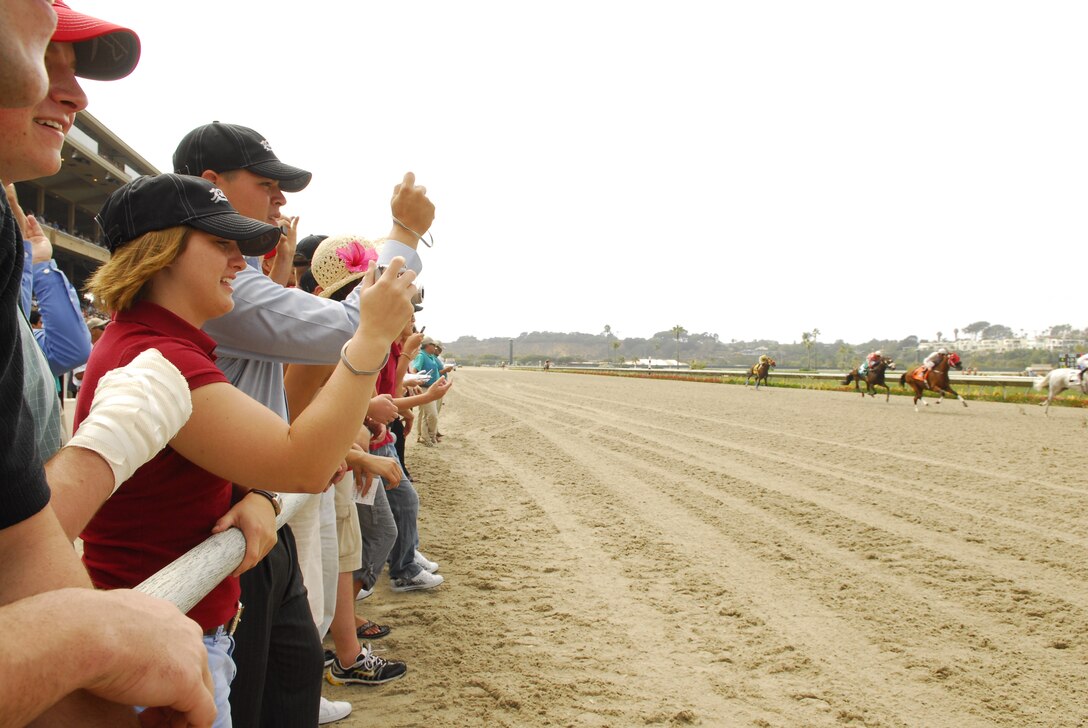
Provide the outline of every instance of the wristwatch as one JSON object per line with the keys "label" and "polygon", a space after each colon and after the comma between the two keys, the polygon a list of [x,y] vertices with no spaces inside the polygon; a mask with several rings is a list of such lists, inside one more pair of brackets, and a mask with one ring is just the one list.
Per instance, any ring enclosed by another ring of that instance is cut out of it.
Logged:
{"label": "wristwatch", "polygon": [[260,489],[250,489],[250,493],[256,493],[268,499],[273,506],[275,514],[277,517],[281,514],[283,507],[283,502],[281,496],[277,493]]}

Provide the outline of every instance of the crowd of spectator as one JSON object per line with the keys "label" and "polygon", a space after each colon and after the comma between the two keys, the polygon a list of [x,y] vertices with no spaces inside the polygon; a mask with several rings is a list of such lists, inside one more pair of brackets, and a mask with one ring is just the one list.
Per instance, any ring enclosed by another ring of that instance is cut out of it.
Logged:
{"label": "crowd of spectator", "polygon": [[[420,539],[421,507],[407,468],[405,443],[414,428],[423,447],[439,445],[439,408],[452,383],[437,340],[416,330],[415,317],[422,309],[420,244],[432,225],[435,207],[411,172],[392,188],[390,229],[383,237],[298,235],[299,218],[281,214],[287,196],[308,186],[311,173],[280,161],[265,138],[249,127],[217,122],[195,128],[177,144],[173,173],[137,179],[111,194],[97,218],[111,259],[94,273],[83,299],[55,264],[42,221],[21,211],[12,184],[56,173],[64,134],[88,101],[76,77],[116,81],[131,72],[140,57],[139,37],[130,29],[76,12],[59,0],[28,10],[22,3],[0,0],[0,18],[12,41],[0,48],[0,178],[5,184],[1,265],[3,304],[0,383],[7,451],[0,462],[0,725],[66,725],[311,726],[345,718],[353,705],[322,698],[321,684],[376,686],[407,675],[405,662],[377,655],[369,645],[397,627],[377,624],[358,613],[386,571],[393,595],[437,589],[445,580]],[[240,564],[184,614],[168,603],[131,589],[209,536],[230,528],[241,529],[247,545]],[[60,406],[66,394],[76,395],[74,432],[66,444]],[[46,687],[36,676],[53,673],[56,654],[82,654]],[[309,494],[284,524],[282,493]],[[55,122],[57,135],[33,135],[43,118]],[[71,546],[77,536],[84,542],[82,563]]]}

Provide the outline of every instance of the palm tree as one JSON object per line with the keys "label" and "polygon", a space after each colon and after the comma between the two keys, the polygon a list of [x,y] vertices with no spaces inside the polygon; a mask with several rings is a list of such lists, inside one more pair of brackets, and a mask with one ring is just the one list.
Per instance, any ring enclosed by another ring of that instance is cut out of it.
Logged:
{"label": "palm tree", "polygon": [[611,325],[605,324],[603,328],[603,334],[606,338],[610,338],[612,335]]}
{"label": "palm tree", "polygon": [[671,329],[671,330],[675,337],[676,341],[676,354],[677,368],[679,368],[680,354],[680,339],[682,335],[687,333],[683,326],[678,324]]}
{"label": "palm tree", "polygon": [[806,351],[806,367],[810,362],[811,358],[812,336],[810,332],[804,331],[801,336],[803,345]]}
{"label": "palm tree", "polygon": [[818,371],[818,354],[817,339],[821,332],[818,328],[814,328],[812,332],[813,358],[813,369]]}

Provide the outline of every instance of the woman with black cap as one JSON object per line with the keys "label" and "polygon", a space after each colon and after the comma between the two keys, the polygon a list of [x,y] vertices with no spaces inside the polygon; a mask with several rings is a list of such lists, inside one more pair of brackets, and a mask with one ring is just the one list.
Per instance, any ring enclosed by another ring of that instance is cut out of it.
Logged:
{"label": "woman with black cap", "polygon": [[367,272],[359,302],[360,326],[341,351],[341,361],[322,392],[292,425],[229,384],[214,362],[215,342],[200,330],[204,323],[233,309],[231,280],[245,266],[244,255],[261,256],[277,244],[280,229],[237,214],[221,190],[202,178],[170,174],[137,179],[109,196],[98,218],[113,256],[91,279],[89,289],[114,318],[89,360],[76,411],[76,426],[86,417],[98,380],[111,369],[126,364],[147,348],[155,347],[187,377],[192,399],[192,417],[167,447],[113,492],[65,494],[66,508],[60,519],[69,533],[82,531],[86,567],[98,587],[121,588],[136,585],[212,534],[236,525],[246,536],[246,555],[236,571],[187,613],[203,627],[222,725],[229,725],[228,685],[234,674],[232,629],[241,615],[237,575],[257,562],[273,544],[280,497],[256,487],[308,492],[320,491],[333,477],[360,427],[390,344],[411,315],[415,276],[398,257],[376,282],[373,267]]}

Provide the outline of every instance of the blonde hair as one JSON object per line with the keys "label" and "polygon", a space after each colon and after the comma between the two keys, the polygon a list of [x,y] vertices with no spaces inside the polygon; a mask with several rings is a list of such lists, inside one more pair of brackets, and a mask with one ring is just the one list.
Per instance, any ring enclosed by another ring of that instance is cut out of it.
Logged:
{"label": "blonde hair", "polygon": [[191,230],[188,226],[176,226],[162,230],[149,232],[115,250],[110,260],[99,267],[89,280],[85,289],[93,294],[96,304],[112,313],[128,309],[144,297],[147,285],[154,274],[170,265],[185,249]]}

